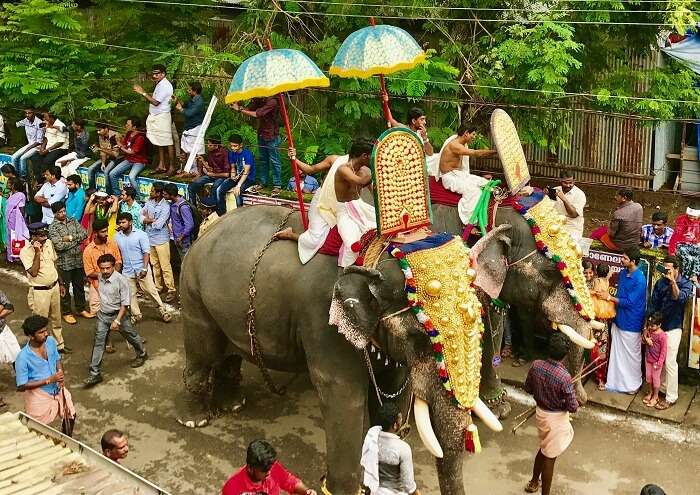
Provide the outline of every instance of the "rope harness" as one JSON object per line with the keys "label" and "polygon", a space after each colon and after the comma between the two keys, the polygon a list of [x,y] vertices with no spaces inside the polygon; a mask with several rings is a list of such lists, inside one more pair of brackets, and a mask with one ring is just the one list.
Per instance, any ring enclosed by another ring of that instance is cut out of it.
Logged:
{"label": "rope harness", "polygon": [[[274,233],[257,255],[251,271],[248,294],[249,304],[247,315],[247,329],[250,339],[251,353],[261,373],[264,380],[270,391],[280,396],[285,394],[287,390],[287,386],[295,379],[297,375],[294,376],[286,386],[279,387],[275,384],[264,362],[264,352],[260,343],[257,337],[255,322],[255,300],[257,292],[255,285],[255,279],[258,267],[266,251],[275,239]],[[275,231],[275,233],[280,231],[285,226],[290,216],[295,212],[292,210],[285,215]]]}

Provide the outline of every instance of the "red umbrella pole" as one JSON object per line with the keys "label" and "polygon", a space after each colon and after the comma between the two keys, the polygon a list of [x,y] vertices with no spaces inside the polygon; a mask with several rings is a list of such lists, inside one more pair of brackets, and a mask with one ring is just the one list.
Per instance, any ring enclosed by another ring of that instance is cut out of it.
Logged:
{"label": "red umbrella pole", "polygon": [[[295,157],[290,160],[294,177],[295,185],[300,211],[304,229],[308,229],[308,222],[301,184],[299,169]],[[279,93],[278,97],[280,108],[280,112],[282,116],[287,136],[289,148],[294,148],[294,144],[284,96],[284,93]],[[268,38],[267,43],[268,50],[273,49],[270,41]]]}
{"label": "red umbrella pole", "polygon": [[[392,114],[391,113],[388,102],[388,95],[385,84],[385,79],[383,74],[379,74],[380,88],[380,95],[383,108],[384,117],[387,123],[387,127],[391,127]],[[369,21],[372,26],[376,26],[376,22],[374,17],[370,17]]]}

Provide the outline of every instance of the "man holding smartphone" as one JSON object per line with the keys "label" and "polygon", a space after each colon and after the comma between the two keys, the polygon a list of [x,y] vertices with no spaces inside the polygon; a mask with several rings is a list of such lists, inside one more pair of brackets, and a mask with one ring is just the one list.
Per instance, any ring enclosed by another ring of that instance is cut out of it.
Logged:
{"label": "man holding smartphone", "polygon": [[556,202],[556,210],[567,219],[563,229],[568,231],[576,242],[580,241],[583,235],[584,221],[583,210],[587,201],[585,193],[575,185],[573,174],[570,169],[562,169],[559,174],[560,180],[560,185],[552,188],[548,188],[547,191],[549,198]]}

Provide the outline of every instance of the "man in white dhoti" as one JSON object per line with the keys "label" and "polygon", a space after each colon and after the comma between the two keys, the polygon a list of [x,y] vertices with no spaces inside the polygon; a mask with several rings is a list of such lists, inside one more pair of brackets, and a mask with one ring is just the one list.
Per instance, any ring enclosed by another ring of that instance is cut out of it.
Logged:
{"label": "man in white dhoti", "polygon": [[443,146],[440,153],[439,166],[432,175],[442,182],[445,188],[462,196],[457,207],[461,221],[466,225],[469,221],[481,194],[481,187],[488,182],[487,178],[470,174],[469,163],[469,157],[485,158],[497,155],[496,150],[471,150],[468,145],[476,138],[476,125],[462,124],[458,130],[456,136],[449,138]]}
{"label": "man in white dhoti", "polygon": [[[159,157],[159,162],[155,172],[166,172],[171,175],[177,172],[175,164],[175,154],[173,144],[171,109],[170,105],[173,93],[173,86],[166,77],[166,67],[161,64],[155,64],[152,69],[152,79],[156,84],[152,96],[145,92],[141,86],[134,85],[133,90],[145,98],[149,103],[149,114],[146,121],[147,137],[151,144],[158,147]],[[166,147],[168,152],[167,166],[165,159],[165,151]]]}
{"label": "man in white dhoti", "polygon": [[[342,166],[347,165],[354,167],[367,167],[372,149],[372,142],[365,140],[356,140],[352,145],[348,155],[329,155],[322,161],[311,166],[297,159],[298,167],[305,173],[310,175],[329,170],[322,185],[315,194],[310,205],[308,217],[309,223],[307,230],[301,234],[295,233],[291,227],[286,228],[275,235],[277,239],[293,240],[298,241],[298,249],[300,260],[303,264],[307,263],[323,245],[330,230],[337,225],[338,204],[339,200],[336,191],[336,173]],[[341,250],[341,257],[345,252],[347,260],[352,257],[352,253],[346,253],[345,246]],[[364,211],[364,207],[360,205],[351,208],[352,213],[357,209]],[[290,158],[295,157],[294,150],[290,150]],[[351,251],[351,246],[347,246],[347,250]],[[347,210],[343,205],[342,209]],[[371,221],[375,221],[373,216]]]}

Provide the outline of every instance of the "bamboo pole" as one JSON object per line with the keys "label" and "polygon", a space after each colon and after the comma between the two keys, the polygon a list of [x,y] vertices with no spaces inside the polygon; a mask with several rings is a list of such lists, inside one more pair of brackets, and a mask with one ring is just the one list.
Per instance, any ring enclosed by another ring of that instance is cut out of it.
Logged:
{"label": "bamboo pole", "polygon": [[[391,127],[391,121],[392,117],[388,102],[388,94],[385,83],[385,79],[383,74],[379,74],[380,88],[380,96],[383,108],[384,117],[387,123],[387,127]],[[374,17],[370,17],[369,22],[371,26],[376,26],[376,22]]]}

